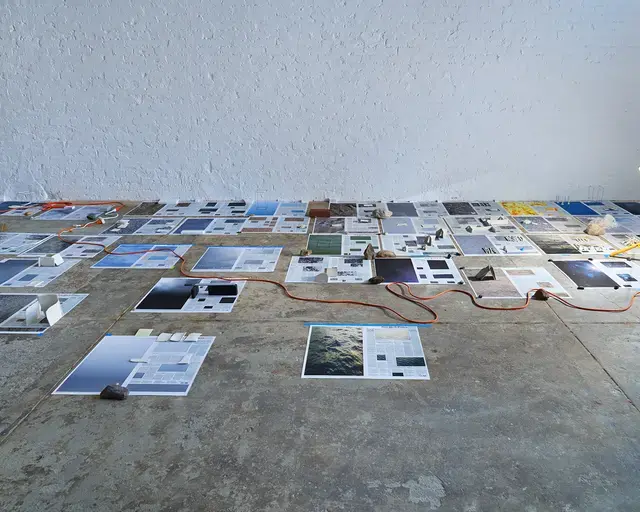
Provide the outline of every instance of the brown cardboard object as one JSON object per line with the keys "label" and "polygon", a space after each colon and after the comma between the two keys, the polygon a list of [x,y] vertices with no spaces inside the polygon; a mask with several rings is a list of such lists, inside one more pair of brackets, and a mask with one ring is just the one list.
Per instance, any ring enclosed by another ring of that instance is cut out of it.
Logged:
{"label": "brown cardboard object", "polygon": [[330,217],[330,206],[329,202],[321,201],[312,201],[308,203],[307,217]]}

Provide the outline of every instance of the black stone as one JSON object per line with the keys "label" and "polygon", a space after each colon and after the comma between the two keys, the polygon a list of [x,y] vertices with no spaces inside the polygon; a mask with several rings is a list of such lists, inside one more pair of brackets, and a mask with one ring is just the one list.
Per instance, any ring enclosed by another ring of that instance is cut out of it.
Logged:
{"label": "black stone", "polygon": [[125,387],[118,384],[107,385],[100,393],[100,398],[102,399],[121,400],[125,400],[129,394],[129,390]]}

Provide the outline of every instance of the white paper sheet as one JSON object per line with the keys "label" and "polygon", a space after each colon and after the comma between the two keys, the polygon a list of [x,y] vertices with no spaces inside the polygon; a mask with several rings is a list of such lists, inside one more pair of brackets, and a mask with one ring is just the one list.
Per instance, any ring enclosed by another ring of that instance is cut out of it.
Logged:
{"label": "white paper sheet", "polygon": [[507,215],[499,216],[448,216],[444,218],[453,235],[482,234],[520,234],[519,228],[511,221]]}
{"label": "white paper sheet", "polygon": [[353,378],[403,380],[430,380],[427,364],[417,327],[402,325],[379,326],[371,325],[310,325],[301,378],[338,379]]}
{"label": "white paper sheet", "polygon": [[[0,275],[8,278],[4,282],[0,282],[0,286],[11,287],[45,287],[68,270],[77,264],[81,260],[65,260],[60,266],[43,267],[38,266],[37,260],[27,259],[22,260],[9,258],[0,261]],[[4,274],[2,267],[3,264],[10,265],[12,261],[20,261],[24,264],[30,265],[17,273],[12,273]]]}
{"label": "white paper sheet", "polygon": [[[158,342],[156,337],[118,336],[105,336],[100,342],[66,378],[52,394],[59,395],[99,395],[101,390],[109,384],[119,383],[129,389],[129,394],[133,396],[186,396],[191,388],[201,366],[215,339],[213,336],[202,337],[196,341],[168,343]],[[99,376],[95,376],[94,367],[102,368]],[[188,355],[189,364],[181,364]]]}
{"label": "white paper sheet", "polygon": [[[180,260],[173,254],[175,253],[182,257],[192,245],[141,244],[121,244],[113,250],[113,254],[109,254],[92,266],[91,268],[102,269],[168,269],[173,268]],[[141,253],[139,254],[117,254],[119,253]]]}
{"label": "white paper sheet", "polygon": [[183,220],[180,225],[172,231],[171,235],[236,235],[240,232],[246,221],[246,218],[188,218]]}
{"label": "white paper sheet", "polygon": [[405,282],[407,283],[449,285],[462,284],[463,280],[453,260],[454,259],[431,257],[413,258],[381,258],[374,260],[375,271],[376,275],[382,276],[385,280],[382,285],[388,284],[390,282]]}
{"label": "white paper sheet", "polygon": [[619,284],[621,287],[625,288],[640,289],[640,268],[636,263],[618,258],[610,258],[603,260],[592,260],[591,262],[593,265]]}
{"label": "white paper sheet", "polygon": [[365,234],[355,235],[325,234],[311,234],[308,239],[307,248],[311,250],[313,255],[322,256],[363,256],[366,247],[371,244],[375,252],[380,251],[380,243],[377,235],[369,235]]}
{"label": "white paper sheet", "polygon": [[[161,278],[136,306],[133,311],[144,313],[231,313],[245,285],[245,281],[238,281],[230,282],[222,280],[189,278]],[[219,295],[220,291],[209,295],[208,286],[228,285],[234,283],[237,287],[237,294],[229,294]],[[198,293],[195,297],[191,297],[191,290],[197,285]]]}
{"label": "white paper sheet", "polygon": [[524,268],[502,268],[507,277],[515,286],[522,297],[525,297],[528,291],[533,289],[542,288],[563,298],[570,298],[571,296],[553,276],[545,269],[541,267],[528,267]]}
{"label": "white paper sheet", "polygon": [[482,234],[480,235],[454,235],[454,238],[463,255],[467,256],[516,255],[539,255],[540,253],[536,247],[523,235],[494,235]]}
{"label": "white paper sheet", "polygon": [[278,204],[278,206],[275,215],[279,217],[305,217],[308,206],[308,202],[282,202]]}
{"label": "white paper sheet", "polygon": [[274,230],[275,233],[306,234],[309,230],[310,218],[306,217],[284,216],[282,217],[278,217],[278,221]]}
{"label": "white paper sheet", "polygon": [[365,282],[372,277],[371,262],[360,257],[343,257],[313,256],[293,257],[290,263],[286,278],[286,282],[295,283],[316,283],[315,278],[320,274],[324,273],[331,274],[332,268],[335,274],[327,279],[329,283],[361,283]]}
{"label": "white paper sheet", "polygon": [[431,217],[436,216],[445,216],[449,214],[446,209],[441,202],[433,201],[424,201],[422,202],[414,202],[414,206],[415,206],[419,216]]}
{"label": "white paper sheet", "polygon": [[274,272],[282,249],[282,247],[276,246],[259,246],[255,247],[247,246],[221,246],[217,247],[208,247],[203,255],[194,266],[192,272]]}
{"label": "white paper sheet", "polygon": [[233,217],[244,216],[250,206],[244,201],[240,200],[238,201],[211,201],[191,202],[187,201],[168,204],[153,215],[160,217]]}
{"label": "white paper sheet", "polygon": [[276,226],[278,221],[278,217],[272,216],[253,216],[246,219],[241,231],[243,233],[272,233]]}
{"label": "white paper sheet", "polygon": [[42,233],[24,233],[0,232],[0,254],[13,255],[19,255],[35,248],[42,243],[55,235],[50,233],[46,234]]}

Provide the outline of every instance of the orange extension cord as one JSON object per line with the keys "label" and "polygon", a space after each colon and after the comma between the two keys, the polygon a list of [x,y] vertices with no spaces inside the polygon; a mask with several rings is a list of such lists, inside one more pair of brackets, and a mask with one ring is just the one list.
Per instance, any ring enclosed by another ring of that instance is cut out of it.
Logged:
{"label": "orange extension cord", "polygon": [[[84,242],[81,244],[101,247],[106,254],[125,255],[144,254],[154,252],[170,252],[181,261],[179,270],[181,275],[192,278],[205,279],[217,279],[227,281],[238,281],[268,283],[279,287],[288,298],[299,301],[330,304],[345,304],[375,308],[388,312],[408,323],[427,325],[439,322],[439,314],[424,302],[435,299],[450,293],[458,293],[468,296],[473,304],[480,309],[494,311],[516,311],[526,309],[530,304],[532,295],[543,288],[532,289],[527,292],[524,304],[512,307],[489,306],[478,303],[473,294],[465,290],[455,289],[448,289],[431,296],[424,297],[414,294],[409,284],[402,282],[395,282],[386,284],[385,289],[397,297],[410,302],[427,311],[434,317],[430,320],[418,320],[407,317],[387,305],[347,299],[321,299],[299,296],[294,294],[281,282],[265,278],[237,277],[232,278],[215,275],[194,274],[185,269],[186,261],[184,257],[178,254],[174,250],[161,248],[141,251],[123,252],[117,252],[111,251],[103,244],[91,242]],[[549,297],[568,307],[584,311],[618,313],[629,310],[633,304],[640,291],[634,294],[626,307],[614,309],[592,308],[576,305],[551,292],[544,290]],[[114,205],[114,211],[118,211],[126,205],[120,202],[51,202],[43,204],[43,211],[71,206],[106,205]],[[67,243],[72,244],[76,243],[63,237],[63,233],[70,233],[79,227],[83,228],[104,223],[100,220],[95,220],[81,226],[75,226],[62,229],[57,234],[58,238]],[[400,287],[400,292],[393,289],[394,286]]]}

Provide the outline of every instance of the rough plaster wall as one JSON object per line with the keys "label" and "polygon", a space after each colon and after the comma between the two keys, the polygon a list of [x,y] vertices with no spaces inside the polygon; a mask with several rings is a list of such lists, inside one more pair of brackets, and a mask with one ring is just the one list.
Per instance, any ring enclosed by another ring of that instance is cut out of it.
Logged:
{"label": "rough plaster wall", "polygon": [[555,198],[557,194],[586,197],[589,185],[603,185],[606,197],[634,197],[639,190],[640,32],[640,2],[633,0],[476,0],[312,0],[221,0],[53,1],[5,0],[0,7],[0,120],[0,194],[8,198],[315,198]]}

